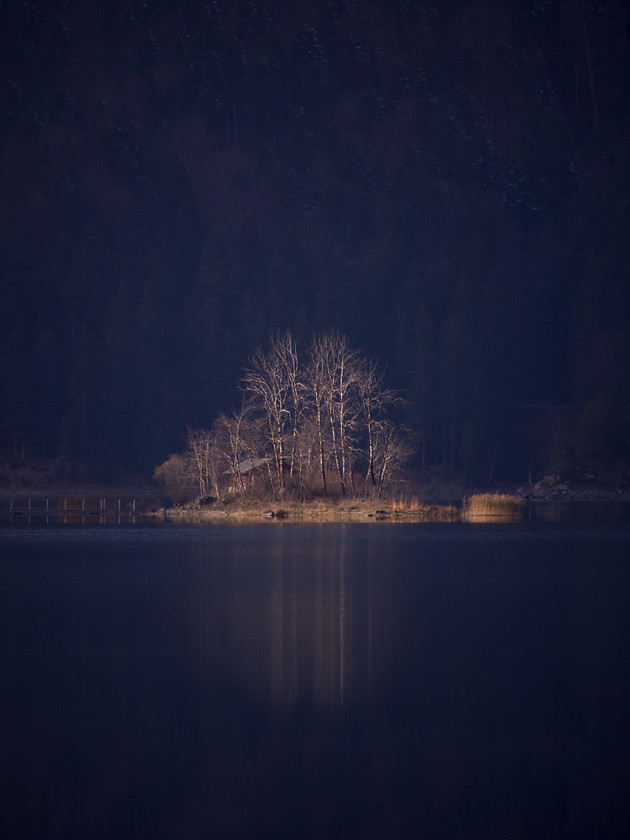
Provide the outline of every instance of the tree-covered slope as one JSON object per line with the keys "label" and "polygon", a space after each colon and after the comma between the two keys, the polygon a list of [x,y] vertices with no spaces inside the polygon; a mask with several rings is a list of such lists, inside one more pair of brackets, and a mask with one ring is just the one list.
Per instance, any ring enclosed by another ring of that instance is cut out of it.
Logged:
{"label": "tree-covered slope", "polygon": [[630,13],[620,0],[585,2],[365,2],[227,2],[111,0],[34,4],[15,0],[1,4],[0,308],[1,432],[4,447],[64,455],[99,469],[123,466],[146,470],[182,444],[187,425],[204,425],[233,402],[233,387],[253,347],[287,327],[305,342],[314,331],[338,329],[388,368],[388,377],[411,400],[411,420],[423,437],[419,458],[486,476],[492,471],[516,474],[547,466],[542,443],[522,431],[523,405],[568,405],[572,421],[561,456],[568,464],[619,465],[629,457],[628,109]]}

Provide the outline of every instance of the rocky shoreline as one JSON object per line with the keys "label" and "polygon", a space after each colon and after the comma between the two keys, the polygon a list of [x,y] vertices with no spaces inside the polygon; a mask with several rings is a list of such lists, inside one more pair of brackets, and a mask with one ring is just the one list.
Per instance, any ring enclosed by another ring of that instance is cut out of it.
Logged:
{"label": "rocky shoreline", "polygon": [[526,501],[541,501],[558,500],[586,502],[591,501],[630,501],[630,486],[606,487],[597,484],[593,481],[573,482],[556,475],[548,475],[531,487],[520,486],[512,491]]}

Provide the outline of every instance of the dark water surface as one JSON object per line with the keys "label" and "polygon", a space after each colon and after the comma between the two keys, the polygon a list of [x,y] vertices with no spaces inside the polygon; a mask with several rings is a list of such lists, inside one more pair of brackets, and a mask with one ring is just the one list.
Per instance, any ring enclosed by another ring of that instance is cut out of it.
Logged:
{"label": "dark water surface", "polygon": [[508,525],[304,525],[272,523],[259,526],[4,527],[0,529],[1,807],[3,837],[78,838],[625,838],[630,836],[630,529],[624,524],[537,523]]}

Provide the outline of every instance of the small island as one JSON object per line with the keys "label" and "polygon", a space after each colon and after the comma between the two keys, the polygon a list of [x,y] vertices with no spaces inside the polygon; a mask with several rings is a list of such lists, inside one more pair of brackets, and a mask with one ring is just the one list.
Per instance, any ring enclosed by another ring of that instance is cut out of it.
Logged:
{"label": "small island", "polygon": [[527,485],[493,482],[480,485],[451,470],[421,467],[414,462],[423,438],[407,421],[410,413],[403,394],[385,385],[385,374],[378,364],[353,348],[346,336],[333,332],[314,336],[303,354],[289,331],[271,338],[268,349],[255,349],[238,385],[239,403],[230,413],[220,412],[209,428],[187,428],[184,451],[173,453],[153,470],[153,482],[139,476],[121,476],[117,482],[96,483],[61,461],[39,460],[28,466],[23,456],[0,469],[0,494],[10,515],[88,513],[102,516],[132,514],[178,521],[213,522],[284,521],[447,522],[521,519],[530,503],[549,501],[625,500],[628,488],[603,486],[551,474]]}
{"label": "small island", "polygon": [[335,332],[314,336],[303,359],[290,332],[272,338],[268,351],[255,350],[239,384],[240,403],[230,414],[220,413],[209,429],[188,429],[185,452],[173,454],[154,470],[154,479],[177,504],[195,499],[238,500],[241,507],[259,504],[290,505],[310,503],[330,506],[331,500],[382,500],[405,481],[404,470],[415,450],[416,434],[404,422],[404,401],[400,393],[384,385],[384,374],[377,364],[352,348],[347,338]]}

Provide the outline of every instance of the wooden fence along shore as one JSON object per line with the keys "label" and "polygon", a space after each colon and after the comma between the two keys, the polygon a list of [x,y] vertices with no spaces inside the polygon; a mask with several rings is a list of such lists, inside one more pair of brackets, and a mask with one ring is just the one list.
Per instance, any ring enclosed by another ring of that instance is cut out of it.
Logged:
{"label": "wooden fence along shore", "polygon": [[38,498],[30,498],[18,501],[10,499],[9,514],[11,521],[18,518],[30,521],[35,518],[67,523],[84,523],[89,521],[112,522],[135,522],[136,515],[142,513],[138,508],[136,499],[113,499],[86,497],[60,499]]}

